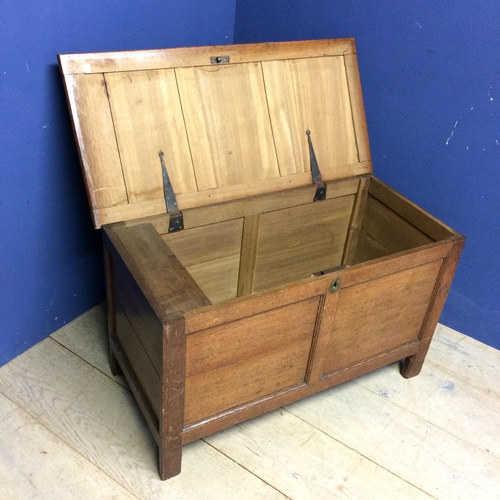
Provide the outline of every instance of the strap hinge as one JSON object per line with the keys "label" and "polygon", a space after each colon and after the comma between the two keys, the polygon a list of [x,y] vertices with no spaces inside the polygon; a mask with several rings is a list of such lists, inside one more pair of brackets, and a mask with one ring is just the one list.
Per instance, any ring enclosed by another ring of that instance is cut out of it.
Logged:
{"label": "strap hinge", "polygon": [[326,197],[327,186],[322,180],[321,174],[317,160],[315,155],[314,150],[310,136],[310,131],[307,129],[306,134],[308,138],[308,143],[310,156],[310,160],[312,175],[312,179],[313,183],[316,187],[316,192],[313,201],[323,200],[327,198]]}
{"label": "strap hinge", "polygon": [[182,212],[179,210],[173,188],[168,175],[164,160],[164,153],[160,150],[159,155],[161,163],[163,183],[165,203],[167,212],[170,216],[168,233],[184,229],[183,216]]}

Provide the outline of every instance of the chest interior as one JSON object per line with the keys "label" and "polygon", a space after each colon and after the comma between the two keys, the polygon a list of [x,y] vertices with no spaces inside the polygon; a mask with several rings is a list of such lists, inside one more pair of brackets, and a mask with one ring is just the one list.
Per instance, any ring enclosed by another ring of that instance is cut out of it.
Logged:
{"label": "chest interior", "polygon": [[423,223],[410,216],[417,212],[413,205],[378,180],[368,175],[327,182],[327,199],[313,202],[315,188],[311,186],[188,210],[184,212],[185,230],[169,233],[169,216],[159,216],[140,220],[130,225],[147,222],[152,224],[212,304],[277,287],[313,276],[320,276],[339,269],[427,245],[450,237],[452,233],[435,221],[428,219]]}

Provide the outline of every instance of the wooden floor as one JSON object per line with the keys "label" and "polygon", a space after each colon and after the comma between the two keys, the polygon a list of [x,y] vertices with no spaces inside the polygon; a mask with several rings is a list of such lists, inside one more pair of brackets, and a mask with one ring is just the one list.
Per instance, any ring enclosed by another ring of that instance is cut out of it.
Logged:
{"label": "wooden floor", "polygon": [[0,369],[0,500],[51,499],[186,499],[337,499],[500,499],[500,352],[440,325],[421,375],[406,381],[399,374],[396,364],[184,447],[182,474],[164,483],[157,476],[157,453],[152,439],[124,381],[111,376],[108,368],[104,308],[101,304]]}

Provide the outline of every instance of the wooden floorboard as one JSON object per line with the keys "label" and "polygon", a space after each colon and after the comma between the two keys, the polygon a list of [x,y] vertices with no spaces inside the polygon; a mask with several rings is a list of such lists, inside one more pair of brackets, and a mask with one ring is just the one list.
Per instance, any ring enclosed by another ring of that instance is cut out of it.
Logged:
{"label": "wooden floorboard", "polygon": [[410,380],[402,379],[395,364],[184,447],[182,474],[164,483],[157,476],[157,449],[123,379],[110,375],[107,353],[105,306],[99,305],[0,369],[0,499],[105,499],[306,499],[500,499],[500,352],[448,328],[439,326],[421,375]]}
{"label": "wooden floorboard", "polygon": [[104,472],[97,468],[68,446],[59,438],[0,393],[0,418],[2,423],[0,435],[0,498],[4,500],[45,499],[49,500],[69,498],[86,500],[91,499],[117,499],[132,500],[136,498],[114,481]]}

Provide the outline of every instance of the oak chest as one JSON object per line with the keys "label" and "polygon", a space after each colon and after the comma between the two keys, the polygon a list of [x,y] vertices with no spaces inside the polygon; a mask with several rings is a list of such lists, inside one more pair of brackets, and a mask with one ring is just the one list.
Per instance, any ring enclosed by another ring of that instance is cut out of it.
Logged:
{"label": "oak chest", "polygon": [[373,176],[354,40],[343,39],[59,56],[95,227],[103,227],[109,316],[110,356],[113,373],[123,372],[159,446],[159,469],[162,480],[181,472],[181,445],[401,359],[403,377],[418,375],[447,295],[465,239]]}

